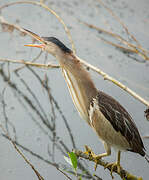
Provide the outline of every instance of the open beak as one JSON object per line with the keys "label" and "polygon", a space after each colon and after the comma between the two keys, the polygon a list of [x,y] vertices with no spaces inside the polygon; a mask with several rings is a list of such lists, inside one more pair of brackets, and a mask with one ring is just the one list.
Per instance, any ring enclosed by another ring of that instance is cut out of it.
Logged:
{"label": "open beak", "polygon": [[43,49],[45,46],[45,44],[27,44],[29,45],[25,45],[23,46],[35,47]]}
{"label": "open beak", "polygon": [[25,33],[26,33],[30,36],[39,41],[43,43],[44,44],[31,44],[25,45],[23,46],[35,47],[43,49],[47,43],[46,42],[45,40],[36,34],[26,29],[24,29]]}

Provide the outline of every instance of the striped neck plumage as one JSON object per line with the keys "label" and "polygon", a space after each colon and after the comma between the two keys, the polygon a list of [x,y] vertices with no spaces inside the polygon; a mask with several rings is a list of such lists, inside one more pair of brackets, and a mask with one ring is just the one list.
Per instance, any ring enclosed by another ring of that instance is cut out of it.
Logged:
{"label": "striped neck plumage", "polygon": [[88,112],[90,105],[91,102],[94,97],[96,97],[97,93],[97,91],[91,78],[88,72],[80,63],[78,59],[74,56],[73,56],[69,59],[67,59],[67,62],[63,63],[64,62],[60,61],[61,66],[63,75],[67,84],[67,85],[73,101],[81,117],[87,121],[90,124]]}

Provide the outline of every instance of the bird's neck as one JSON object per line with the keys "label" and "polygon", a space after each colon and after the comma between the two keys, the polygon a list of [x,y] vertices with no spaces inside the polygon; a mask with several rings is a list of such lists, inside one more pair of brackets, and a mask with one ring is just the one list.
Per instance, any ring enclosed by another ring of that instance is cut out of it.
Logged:
{"label": "bird's neck", "polygon": [[66,81],[67,85],[73,101],[82,118],[86,120],[89,124],[88,114],[88,112],[90,105],[90,103],[92,100],[97,94],[97,90],[87,70],[82,66],[77,58],[72,56],[68,61],[60,61],[60,63],[64,77]]}

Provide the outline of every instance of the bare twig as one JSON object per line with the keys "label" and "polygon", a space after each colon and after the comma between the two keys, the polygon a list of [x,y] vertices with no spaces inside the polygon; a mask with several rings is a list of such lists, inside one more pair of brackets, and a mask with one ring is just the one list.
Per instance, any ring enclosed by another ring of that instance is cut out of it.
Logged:
{"label": "bare twig", "polygon": [[25,87],[27,91],[28,91],[35,101],[37,105],[39,108],[40,113],[43,114],[45,121],[49,122],[48,121],[48,118],[46,114],[44,109],[36,96],[34,92],[28,85],[23,78],[22,78],[18,72],[15,72],[15,73]]}
{"label": "bare twig", "polygon": [[87,67],[89,67],[91,69],[104,77],[104,79],[110,81],[121,88],[122,89],[124,90],[136,99],[138,100],[145,105],[149,107],[149,102],[144,99],[136,93],[129,88],[124,85],[120,82],[110,76],[98,68],[86,62],[78,57],[78,58],[80,62],[81,63]]}
{"label": "bare twig", "polygon": [[[31,60],[32,63],[36,61],[41,55],[43,51],[41,50],[37,56]],[[26,65],[24,65],[14,70],[16,73],[26,67]]]}
{"label": "bare twig", "polygon": [[136,42],[137,47],[136,50],[137,53],[137,48],[141,50],[142,51],[140,55],[144,57],[145,60],[149,60],[149,57],[147,55],[148,51],[143,48],[139,42],[135,37],[135,36],[132,35],[129,31],[127,27],[115,13],[108,7],[104,4],[102,0],[98,0],[99,3],[113,16],[117,22],[119,22],[124,29],[128,36],[128,37],[132,37],[130,38],[135,42]]}
{"label": "bare twig", "polygon": [[[2,26],[2,30],[3,28],[6,32],[5,28],[7,27],[7,29],[10,33],[11,32],[15,29],[22,33],[22,35],[25,35],[26,34],[24,30],[24,29],[19,26],[15,24],[9,23],[5,20],[3,16],[0,16],[0,22]],[[1,6],[0,8],[1,10]]]}
{"label": "bare twig", "polygon": [[[38,154],[34,152],[30,149],[21,144],[17,141],[13,141],[13,143],[17,144],[15,145],[19,147],[33,156],[37,158],[45,163],[49,165],[51,165],[57,169],[59,171],[70,180],[73,180],[64,172],[63,171],[60,167],[60,165],[58,163],[52,162],[46,159],[39,154]],[[94,180],[96,179],[94,177],[90,175],[86,172],[87,175],[83,175],[78,173],[78,175],[79,175],[86,178],[86,179],[90,179],[92,178]],[[4,134],[2,134],[3,137],[9,140],[8,138],[9,137]],[[70,173],[75,175],[76,174],[72,171],[68,171],[66,172],[70,172]],[[85,168],[84,171],[86,171]]]}
{"label": "bare twig", "polygon": [[[42,84],[42,80],[41,79],[37,73],[36,74],[34,70],[29,67],[28,67],[30,70],[36,77],[43,86],[48,94],[49,100],[50,98],[53,102],[55,106],[62,118],[66,127],[66,128],[68,131],[70,138],[70,139],[72,143],[73,148],[76,148],[75,141],[72,133],[66,118],[61,109],[59,105],[55,99],[50,92],[50,90],[49,86],[46,85],[48,84]],[[67,151],[68,153],[68,149],[66,149]]]}
{"label": "bare twig", "polygon": [[[149,57],[147,56],[148,52],[148,50],[142,48],[141,46],[141,49],[139,45],[139,47],[129,42],[119,35],[115,33],[111,32],[96,26],[85,22],[79,20],[79,21],[90,28],[94,29],[98,31],[106,34],[111,36],[112,37],[113,37],[122,43],[126,46],[130,48],[129,49],[127,48],[127,50],[133,53],[137,54],[143,58],[143,59],[148,60],[149,60]],[[121,46],[120,48],[122,49],[123,47],[125,51],[126,47]],[[111,45],[113,45],[112,43],[111,41]],[[117,46],[119,46],[118,44]]]}
{"label": "bare twig", "polygon": [[[14,94],[17,98],[20,104],[21,104],[28,114],[36,124],[41,130],[50,140],[51,141],[53,141],[53,138],[49,135],[48,131],[52,133],[53,127],[48,123],[47,122],[43,116],[38,110],[35,106],[31,101],[31,99],[22,92],[15,83],[14,84],[10,78],[8,82],[8,77],[5,73],[3,69],[0,69],[0,73],[2,76],[4,81],[7,82],[8,86],[11,88],[12,88]],[[61,138],[62,137],[57,136],[57,133],[55,139],[56,139],[55,144],[56,148],[64,155],[66,156],[67,152],[71,152],[69,148]],[[86,172],[85,178],[86,177],[92,177],[93,180],[95,180],[95,179],[90,172],[86,169],[82,163],[78,162],[78,167],[82,172]],[[54,97],[51,95],[52,100],[58,111],[62,117],[63,118],[65,118],[58,104]],[[34,74],[41,83],[42,86],[45,87],[45,88],[47,92],[47,86],[44,84],[43,83],[41,79],[38,75],[34,73]],[[69,129],[67,129],[70,136],[70,140],[72,141],[72,144],[74,144],[74,140],[72,132],[69,132]],[[30,113],[28,110],[27,105],[38,117],[39,118],[35,118],[33,117],[33,113]],[[43,129],[43,128],[37,121],[37,119],[39,119],[47,129],[48,130]],[[65,119],[64,121],[69,127],[67,120]],[[27,68],[31,69],[30,67]],[[54,163],[50,162],[52,163],[51,165]],[[34,72],[33,70],[32,72]],[[33,153],[35,152],[31,152]],[[31,154],[33,155],[35,154]]]}
{"label": "bare twig", "polygon": [[[11,141],[11,143],[15,146],[15,150],[17,148],[18,150],[17,146],[18,146],[32,155],[48,164],[53,166],[59,171],[66,177],[68,178],[66,179],[72,180],[66,173],[62,171],[57,163],[53,163],[50,161],[45,159],[41,156],[40,155],[35,153],[29,149],[22,145],[16,141],[13,141],[10,137],[5,134],[2,135],[7,139]],[[37,172],[37,169],[36,171],[38,176],[38,179],[40,180],[45,180],[43,179],[42,179],[41,175]],[[1,124],[0,127],[2,127]],[[20,149],[19,151],[21,152]]]}
{"label": "bare twig", "polygon": [[37,176],[39,180],[44,180],[44,179],[40,174],[31,163],[24,155],[18,148],[15,143],[10,137],[1,124],[0,123],[0,127],[5,134],[5,135],[10,142],[11,142],[15,149],[22,157],[26,162],[33,170]]}
{"label": "bare twig", "polygon": [[[121,88],[122,89],[129,93],[132,96],[136,99],[138,100],[145,105],[149,107],[149,102],[140,96],[129,88],[107,74],[98,68],[86,62],[78,57],[77,57],[80,62],[81,63],[87,67],[91,69],[104,77],[104,79],[110,81]],[[47,64],[47,65],[35,63],[27,62],[29,61],[25,62],[24,60],[16,60],[4,59],[0,59],[0,61],[10,62],[15,63],[20,63],[33,66],[39,67],[42,68],[40,67],[49,68],[47,67],[54,68],[58,68],[61,66],[51,65]]]}
{"label": "bare twig", "polygon": [[67,179],[72,180],[66,173],[59,168],[56,169],[61,172]]}
{"label": "bare twig", "polygon": [[3,62],[8,62],[20,64],[28,65],[37,67],[42,68],[58,68],[61,66],[58,65],[46,64],[34,63],[29,61],[21,60],[14,60],[10,59],[0,58],[0,61]]}
{"label": "bare twig", "polygon": [[128,36],[130,36],[138,45],[139,47],[140,45],[140,44],[135,37],[131,34],[129,32],[128,28],[126,26],[114,12],[108,7],[104,4],[102,0],[98,0],[99,3],[113,16],[116,20],[116,21],[120,23],[126,32]]}
{"label": "bare twig", "polygon": [[5,128],[8,136],[9,134],[10,136],[9,127],[8,125],[10,125],[11,129],[12,128],[14,135],[14,139],[16,140],[17,139],[16,132],[15,128],[11,121],[9,120],[6,110],[6,106],[7,106],[4,99],[4,94],[6,89],[5,87],[2,93],[2,95],[0,95],[2,106],[3,114],[5,122]]}
{"label": "bare twig", "polygon": [[97,37],[106,43],[111,45],[121,50],[121,51],[131,54],[129,53],[134,53],[136,52],[132,49],[125,47],[124,47],[120,45],[107,40],[101,37]]}
{"label": "bare twig", "polygon": [[47,75],[46,73],[45,78],[44,84],[47,88],[47,91],[50,103],[51,107],[50,105],[52,114],[51,118],[52,126],[53,129],[52,134],[53,137],[52,138],[53,145],[52,143],[52,160],[54,163],[55,159],[55,152],[56,138],[56,115],[54,105],[52,98],[51,92],[50,88],[48,84],[49,80],[47,76]]}
{"label": "bare twig", "polygon": [[16,2],[8,3],[0,7],[0,11],[1,10],[5,8],[13,5],[22,4],[30,4],[34,5],[39,6],[45,9],[54,15],[59,21],[63,26],[65,31],[68,36],[69,39],[71,43],[74,54],[75,54],[75,48],[74,43],[71,36],[70,32],[68,28],[61,17],[53,10],[44,4],[43,1],[38,2],[32,1],[18,1]]}
{"label": "bare twig", "polygon": [[[104,79],[108,80],[115,84],[127,92],[138,100],[144,104],[149,107],[149,102],[144,99],[141,97],[136,93],[118,81],[111,77],[109,75],[102,71],[98,68],[97,68],[90,64],[84,61],[79,58],[81,63],[86,66],[93,70],[94,71],[98,73],[104,77]],[[0,59],[0,61],[6,61],[14,63],[20,63],[33,66],[46,68],[59,68],[60,66],[48,64],[46,65],[36,63],[28,62],[29,61],[25,62],[24,60],[20,60]],[[87,23],[81,22],[83,23],[90,27],[94,28],[98,30],[113,36],[118,39],[127,44],[127,41],[125,40],[120,36],[111,32],[109,32],[100,28],[97,27],[89,24]],[[135,51],[134,49],[130,49],[131,52]],[[23,28],[19,27],[18,28],[19,31]],[[4,7],[7,7],[6,4]],[[3,8],[3,7],[0,7],[0,9]],[[8,21],[7,23],[9,24]],[[12,2],[11,4],[13,4]],[[24,33],[24,30],[23,31]]]}

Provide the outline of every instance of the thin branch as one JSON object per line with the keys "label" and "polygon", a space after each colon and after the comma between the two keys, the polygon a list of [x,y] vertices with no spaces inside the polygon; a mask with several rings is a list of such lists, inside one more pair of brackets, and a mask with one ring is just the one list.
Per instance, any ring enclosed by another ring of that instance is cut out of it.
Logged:
{"label": "thin branch", "polygon": [[140,54],[145,60],[149,60],[149,57],[147,56],[148,50],[144,49],[139,42],[135,37],[135,36],[132,35],[129,31],[127,27],[115,13],[108,7],[104,4],[102,0],[98,0],[98,1],[111,15],[115,18],[117,22],[119,22],[124,29],[128,36],[128,37],[132,37],[131,38],[135,43],[136,41],[137,46],[136,47],[136,54],[137,52],[137,48],[141,50],[142,52]]}
{"label": "thin branch", "polygon": [[8,78],[8,77],[5,73],[3,69],[0,69],[0,74],[2,75],[4,82],[7,82],[9,86],[19,94],[29,106],[36,114],[43,123],[47,128],[52,129],[51,124],[47,121],[46,120],[43,115],[39,112],[35,104],[33,104],[31,99],[27,96],[22,91],[18,89],[15,83],[11,82]]}
{"label": "thin branch", "polygon": [[[141,49],[139,45],[139,47],[129,42],[119,35],[110,31],[108,31],[106,30],[91,24],[84,22],[80,20],[78,21],[85,25],[89,27],[90,28],[94,29],[98,31],[106,34],[111,36],[112,37],[116,39],[122,43],[126,46],[129,47],[129,51],[131,51],[133,53],[137,54],[143,58],[143,59],[148,60],[149,60],[149,57],[147,56],[148,52],[148,50],[142,48],[141,46]],[[124,47],[124,51],[126,48],[127,47]],[[113,45],[112,42],[111,45]],[[123,46],[120,47],[123,48]]]}
{"label": "thin branch", "polygon": [[[31,150],[18,142],[19,141],[13,141],[13,143],[17,144],[15,145],[19,147],[33,156],[44,162],[49,165],[52,165],[54,167],[64,175],[66,175],[67,178],[69,179],[69,178],[71,179],[69,176],[60,169],[60,165],[58,163],[52,162],[46,159],[39,154],[36,153]],[[81,177],[84,177],[88,179],[92,179],[91,178],[94,180],[96,179],[89,173],[88,172],[85,168],[84,171],[86,174],[86,175],[79,174],[83,176]],[[2,134],[3,137],[9,140],[8,136],[7,136],[4,134]],[[74,175],[76,174],[72,171],[67,171],[70,173]]]}
{"label": "thin branch", "polygon": [[[102,71],[98,68],[97,68],[90,64],[84,61],[79,58],[80,62],[84,65],[96,72],[104,77],[104,79],[108,80],[110,81],[124,90],[141,102],[147,106],[149,107],[149,102],[144,99],[136,93],[118,81],[111,77],[109,75]],[[23,60],[16,60],[4,59],[0,59],[0,61],[6,61],[8,62],[24,64],[38,67],[43,68],[59,68],[60,66],[48,64],[46,65],[35,63],[34,63],[27,61],[26,62]],[[87,23],[81,22],[89,26],[90,27],[91,27],[96,29],[97,27],[97,30],[102,31],[109,34],[109,32],[100,28],[98,29],[98,27],[91,25]],[[121,40],[121,41],[128,42],[123,39],[123,38],[116,34],[110,32],[111,35]],[[22,29],[21,27],[17,26],[19,31]],[[0,9],[2,8],[4,7],[0,7]],[[7,23],[9,24],[8,21]],[[6,5],[5,6],[6,8]],[[131,52],[131,49],[130,50]]]}
{"label": "thin branch", "polygon": [[[21,32],[23,34],[21,35],[26,35],[25,31],[24,30],[24,29],[19,26],[15,24],[9,23],[5,20],[3,16],[0,16],[0,22],[2,26],[2,28],[5,32],[6,30],[5,28],[7,27],[7,29],[9,32],[13,32],[14,28],[15,29]],[[1,10],[1,6],[0,8]]]}
{"label": "thin branch", "polygon": [[[127,171],[123,169],[120,170],[120,173],[116,171],[118,170],[115,168],[114,167],[113,172],[117,173],[120,177],[128,180],[142,180],[142,179],[141,177],[137,177],[131,174]],[[94,157],[93,159],[90,155],[84,154],[85,153],[79,150],[73,150],[73,152],[78,156],[76,157],[86,159],[90,161],[95,162]],[[97,163],[98,164],[104,167],[110,163],[108,162],[107,162],[101,159],[99,159]],[[107,168],[111,173],[111,166],[108,166]]]}
{"label": "thin branch", "polygon": [[98,0],[99,3],[113,16],[116,20],[118,22],[121,24],[128,36],[129,36],[136,42],[138,46],[142,46],[140,44],[135,37],[131,34],[129,32],[128,28],[126,26],[114,12],[108,7],[104,4],[102,0]]}
{"label": "thin branch", "polygon": [[[42,49],[37,56],[31,60],[32,63],[36,61],[41,55],[43,53]],[[26,65],[24,65],[14,70],[16,73],[26,67]]]}
{"label": "thin branch", "polygon": [[47,73],[45,76],[45,82],[44,80],[45,83],[44,84],[47,88],[48,86],[47,91],[48,95],[50,104],[51,106],[50,105],[52,114],[51,116],[51,120],[53,128],[52,135],[53,136],[52,139],[53,144],[52,145],[52,160],[54,163],[55,159],[55,151],[56,137],[56,115],[54,105],[51,97],[52,95],[51,96],[51,91],[49,85],[48,84],[49,80],[47,76]]}
{"label": "thin branch", "polygon": [[[98,68],[90,64],[83,60],[78,57],[77,57],[80,62],[81,63],[87,67],[91,69],[104,77],[104,79],[110,81],[121,88],[122,89],[124,90],[136,99],[138,100],[145,105],[149,107],[149,102],[140,96],[135,92],[131,90],[131,89],[124,85],[120,82],[115,79],[104,72]],[[23,60],[18,60],[4,59],[0,59],[0,61],[16,63],[29,65],[38,67],[42,68],[40,67],[49,68],[47,67],[52,68],[58,68],[61,66],[51,65],[47,64],[47,65],[35,63],[32,63],[27,61],[27,62]]]}
{"label": "thin branch", "polygon": [[61,172],[67,179],[72,180],[68,175],[59,168],[56,169]]}
{"label": "thin branch", "polygon": [[61,17],[53,10],[44,4],[43,1],[38,2],[32,1],[18,1],[16,2],[8,3],[0,7],[0,11],[1,10],[5,8],[13,5],[22,4],[30,4],[34,5],[39,6],[45,9],[54,15],[63,26],[66,33],[71,43],[72,47],[72,49],[75,55],[76,50],[75,49],[74,43],[71,36],[70,31],[66,25]]}
{"label": "thin branch", "polygon": [[58,65],[48,64],[50,63],[46,64],[34,63],[29,61],[21,60],[13,60],[15,59],[11,60],[13,59],[0,58],[0,61],[3,62],[9,62],[14,63],[27,65],[34,66],[40,68],[60,68],[60,66]]}
{"label": "thin branch", "polygon": [[1,124],[0,123],[0,127],[5,134],[4,136],[11,142],[15,149],[22,157],[26,162],[33,170],[37,176],[39,180],[44,180],[44,179],[40,174],[31,163],[24,155],[18,148],[15,143],[10,137]]}
{"label": "thin branch", "polygon": [[[107,74],[99,69],[84,61],[79,58],[78,58],[82,64],[86,66],[94,71],[98,73],[104,77],[104,79],[108,80],[112,82],[127,92],[138,100],[144,104],[149,107],[149,102],[144,99],[136,93],[118,81],[111,77]],[[20,63],[33,66],[45,68],[59,68],[60,66],[48,64],[46,65],[36,63],[28,62],[29,61],[25,62],[24,60],[16,60],[4,59],[0,59],[0,61],[5,61],[15,63]],[[120,36],[110,32],[111,35],[114,36],[124,42],[127,43],[127,41],[120,37]],[[16,4],[17,2],[8,4],[5,5],[0,7],[0,9],[1,9],[10,5]],[[104,30],[100,28],[101,29],[97,29],[99,30],[109,34],[109,32]],[[18,31],[19,30],[22,28],[18,27]],[[32,5],[32,1],[28,1],[31,2]],[[131,47],[135,47],[133,46],[135,45],[131,46]],[[85,23],[88,25],[90,24]],[[20,3],[22,3],[21,1]]]}
{"label": "thin branch", "polygon": [[122,89],[124,90],[136,99],[138,100],[145,105],[149,107],[149,103],[148,101],[144,99],[136,93],[126,86],[124,85],[120,82],[115,79],[104,72],[98,68],[86,62],[78,57],[77,58],[79,59],[80,63],[81,63],[87,67],[91,69],[104,77],[104,80],[106,80],[110,81],[121,88]]}
{"label": "thin branch", "polygon": [[32,96],[36,103],[39,108],[40,113],[44,115],[44,119],[48,122],[48,118],[44,109],[40,103],[34,92],[33,90],[32,92],[32,90],[25,81],[20,75],[18,72],[15,72],[16,75],[20,80],[26,89],[30,94]]}
{"label": "thin branch", "polygon": [[136,52],[132,49],[124,47],[118,44],[116,44],[101,37],[97,37],[106,43],[111,45],[121,50],[121,51],[131,54],[129,53],[133,54]]}
{"label": "thin branch", "polygon": [[[67,129],[73,146],[73,148],[76,148],[75,141],[72,133],[66,118],[63,113],[59,105],[55,99],[50,92],[50,89],[48,85],[47,87],[47,85],[42,83],[42,81],[40,77],[37,73],[34,72],[32,68],[28,67],[31,72],[35,75],[38,81],[42,84],[46,91],[48,95],[49,99],[51,99],[53,102],[55,106],[62,118]],[[68,153],[68,148],[67,151]]]}
{"label": "thin branch", "polygon": [[[52,142],[53,140],[54,139],[50,136],[49,135],[47,130],[45,133],[45,131],[40,125],[37,121],[37,118],[34,118],[32,113],[29,113],[26,107],[22,101],[22,99],[26,102],[30,109],[32,109],[36,113],[39,118],[43,123],[49,130],[49,132],[51,132],[53,128],[48,125],[44,120],[42,115],[36,110],[34,105],[32,104],[31,103],[29,98],[24,95],[22,91],[16,86],[16,84],[11,81],[12,80],[6,81],[9,79],[3,70],[4,69],[0,69],[0,73],[2,76],[4,81],[8,83],[9,86],[14,90],[15,96],[16,96],[18,100],[21,105],[23,105],[24,109],[27,110],[27,111],[33,120],[43,132],[46,136],[47,134],[49,138]],[[60,150],[61,153],[66,156],[68,151],[69,153],[70,151],[70,150],[67,146],[59,136],[56,136],[56,140],[55,145],[58,150]],[[95,180],[95,179],[90,172],[86,169],[82,163],[78,162],[78,167],[82,172],[86,172],[86,176],[90,177]],[[56,100],[55,100],[53,96],[51,96],[54,103],[57,108],[59,108],[58,110],[61,115],[64,113],[61,114],[61,110],[58,104]],[[42,84],[42,81],[38,75],[36,74],[33,75],[37,76],[41,82]],[[47,91],[47,86],[44,86]],[[72,132],[68,132],[71,133],[72,136]],[[27,68],[31,69],[30,67]],[[73,135],[72,137],[69,138],[73,138]],[[17,97],[16,94],[18,95]],[[20,97],[21,95],[21,99]]]}
{"label": "thin branch", "polygon": [[8,135],[10,135],[9,129],[9,125],[8,127],[9,124],[12,129],[14,134],[14,139],[16,140],[17,139],[16,132],[15,128],[11,121],[10,122],[6,111],[6,106],[7,106],[4,99],[4,94],[6,89],[5,87],[2,93],[2,95],[0,95],[2,105],[2,109],[5,122],[5,128]]}

